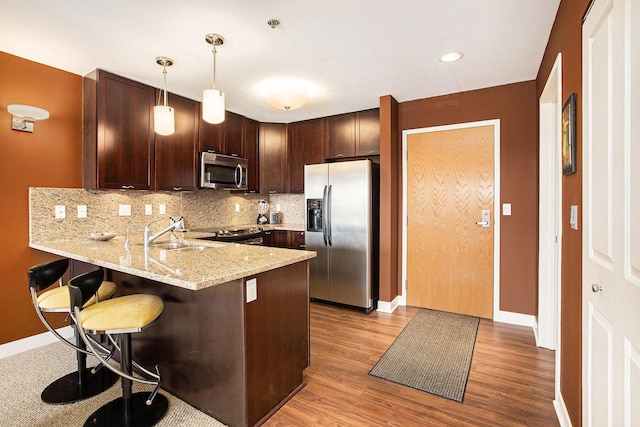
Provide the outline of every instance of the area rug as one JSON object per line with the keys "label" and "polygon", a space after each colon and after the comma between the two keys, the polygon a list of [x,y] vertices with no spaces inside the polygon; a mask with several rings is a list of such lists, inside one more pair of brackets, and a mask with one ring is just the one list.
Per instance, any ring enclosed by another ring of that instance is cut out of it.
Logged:
{"label": "area rug", "polygon": [[421,309],[418,312],[368,374],[459,402],[463,401],[479,323],[479,318],[433,310]]}

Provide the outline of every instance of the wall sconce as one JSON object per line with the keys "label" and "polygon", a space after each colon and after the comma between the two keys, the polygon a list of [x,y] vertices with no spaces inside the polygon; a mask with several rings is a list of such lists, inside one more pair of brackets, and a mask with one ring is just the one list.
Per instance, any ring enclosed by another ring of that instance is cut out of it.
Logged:
{"label": "wall sconce", "polygon": [[41,108],[25,105],[15,104],[7,105],[7,110],[12,116],[12,129],[20,131],[33,132],[34,128],[34,122],[38,120],[49,119],[49,112]]}
{"label": "wall sconce", "polygon": [[212,45],[213,59],[213,88],[204,90],[203,95],[202,112],[203,120],[209,123],[215,124],[222,123],[225,119],[225,94],[220,90],[216,90],[215,86],[216,76],[216,60],[217,46],[223,45],[224,41],[223,37],[217,34],[211,33],[205,36],[206,42]]}
{"label": "wall sconce", "polygon": [[167,57],[157,57],[156,62],[163,67],[164,87],[164,105],[160,105],[154,106],[154,131],[161,135],[170,135],[175,132],[174,109],[167,104],[167,94],[166,75],[167,73],[166,68],[173,65],[173,60]]}

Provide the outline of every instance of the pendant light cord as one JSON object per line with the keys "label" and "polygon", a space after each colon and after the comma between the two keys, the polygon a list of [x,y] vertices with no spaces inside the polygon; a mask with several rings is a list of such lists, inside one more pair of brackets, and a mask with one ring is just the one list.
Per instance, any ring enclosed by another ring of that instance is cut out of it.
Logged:
{"label": "pendant light cord", "polygon": [[213,88],[215,91],[216,83],[216,55],[217,51],[215,43],[212,46],[213,58]]}
{"label": "pendant light cord", "polygon": [[163,65],[163,69],[164,87],[164,105],[166,108],[167,104],[167,85],[166,80],[167,76],[166,65],[167,64]]}

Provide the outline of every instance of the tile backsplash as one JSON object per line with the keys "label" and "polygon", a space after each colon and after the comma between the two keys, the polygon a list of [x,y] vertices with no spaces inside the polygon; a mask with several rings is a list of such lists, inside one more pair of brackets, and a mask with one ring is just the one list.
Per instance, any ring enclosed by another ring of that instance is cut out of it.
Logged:
{"label": "tile backsplash", "polygon": [[[154,220],[172,216],[184,216],[185,226],[190,229],[209,228],[223,228],[256,223],[258,201],[264,199],[269,202],[273,212],[279,204],[283,223],[296,224],[304,224],[304,195],[273,195],[269,198],[258,194],[237,194],[224,191],[205,190],[201,191],[175,193],[142,191],[96,190],[30,187],[29,201],[30,205],[30,239],[35,242],[62,239],[72,239],[98,232],[114,232],[122,235],[130,224],[135,224],[141,227]],[[55,219],[55,206],[65,206],[65,219]],[[131,216],[119,216],[120,205],[130,206]],[[87,218],[78,218],[78,206],[86,206]],[[145,211],[147,205],[151,205],[152,215],[147,215]],[[161,204],[165,206],[166,214],[160,214]]]}

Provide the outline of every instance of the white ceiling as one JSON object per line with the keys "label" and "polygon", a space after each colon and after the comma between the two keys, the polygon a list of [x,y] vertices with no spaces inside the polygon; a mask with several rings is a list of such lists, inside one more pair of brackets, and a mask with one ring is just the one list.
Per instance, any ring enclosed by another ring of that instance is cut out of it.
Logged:
{"label": "white ceiling", "polygon": [[[99,68],[162,88],[162,67],[156,64],[156,56],[169,56],[176,63],[167,70],[168,91],[201,101],[203,89],[212,86],[212,52],[204,38],[207,33],[220,33],[226,40],[218,50],[216,87],[225,92],[228,110],[265,122],[289,122],[378,107],[380,96],[391,95],[399,102],[535,79],[560,0],[251,0],[3,0],[0,16],[0,50],[15,55],[80,75]],[[262,85],[266,80],[285,76],[302,79],[311,86],[309,105],[297,110],[287,111],[276,110],[265,103]],[[462,61],[446,64],[438,60],[440,55],[455,50],[464,52]],[[275,30],[266,24],[272,17],[282,22]]]}

